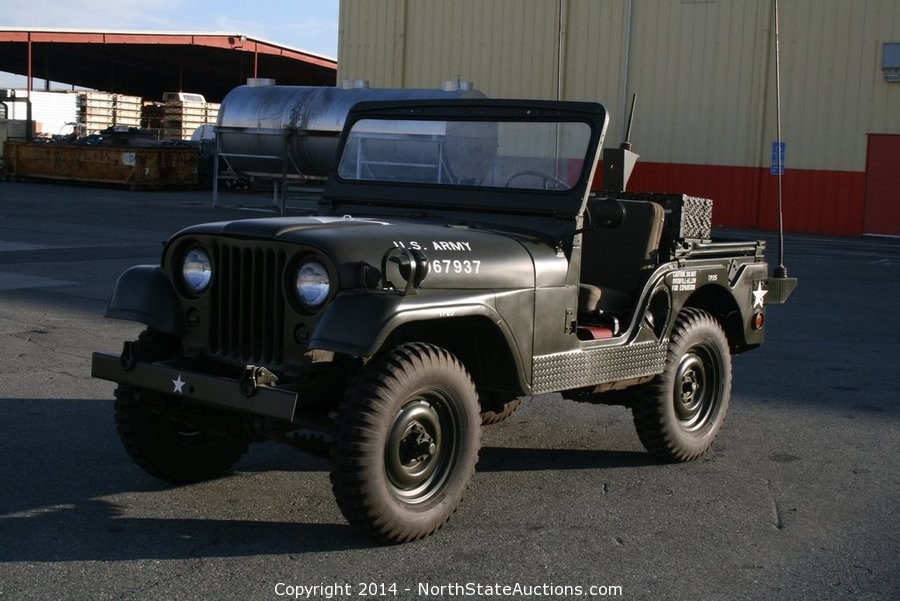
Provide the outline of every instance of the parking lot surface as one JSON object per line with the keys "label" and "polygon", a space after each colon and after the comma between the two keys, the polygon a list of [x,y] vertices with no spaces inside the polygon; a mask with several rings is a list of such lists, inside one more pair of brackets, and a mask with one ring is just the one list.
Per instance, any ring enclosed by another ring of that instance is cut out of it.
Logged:
{"label": "parking lot surface", "polygon": [[[642,449],[627,409],[571,403],[555,395],[535,397],[506,422],[485,429],[479,470],[463,506],[440,533],[419,543],[383,547],[356,536],[343,520],[329,490],[328,463],[272,443],[254,446],[227,478],[190,486],[167,487],[138,469],[119,444],[112,415],[113,384],[89,378],[91,351],[116,351],[141,331],[139,324],[103,319],[104,306],[119,273],[133,264],[158,262],[163,239],[188,224],[258,215],[234,208],[212,210],[209,192],[136,192],[31,183],[0,182],[0,599],[355,599],[526,598],[540,592],[543,598],[702,599],[900,599],[900,361],[900,240],[787,236],[787,265],[801,283],[790,303],[769,309],[765,345],[736,359],[730,415],[710,454],[695,463],[671,465],[656,464]],[[230,206],[265,199],[228,195]],[[770,234],[743,231],[729,234],[772,239]]]}

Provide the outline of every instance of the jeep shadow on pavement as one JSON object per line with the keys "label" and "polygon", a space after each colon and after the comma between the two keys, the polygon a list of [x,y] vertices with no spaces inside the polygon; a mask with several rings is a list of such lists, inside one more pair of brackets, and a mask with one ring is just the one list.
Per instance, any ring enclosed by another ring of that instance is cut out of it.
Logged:
{"label": "jeep shadow on pavement", "polygon": [[635,194],[622,191],[590,192],[608,119],[599,103],[475,100],[359,103],[349,115],[317,216],[260,218],[198,225],[176,233],[166,244],[159,266],[135,266],[121,275],[109,303],[106,316],[145,323],[146,331],[119,354],[94,353],[92,375],[117,382],[115,409],[118,432],[129,455],[147,472],[170,483],[194,482],[223,475],[254,441],[276,440],[330,457],[332,490],[343,515],[356,528],[386,543],[416,540],[438,531],[458,507],[477,467],[481,427],[508,417],[526,396],[554,392],[574,401],[630,406],[642,445],[661,461],[689,461],[704,455],[717,435],[729,406],[732,356],[763,343],[767,305],[785,302],[797,280],[769,277],[762,241],[724,242],[711,240],[711,201],[682,195]]}

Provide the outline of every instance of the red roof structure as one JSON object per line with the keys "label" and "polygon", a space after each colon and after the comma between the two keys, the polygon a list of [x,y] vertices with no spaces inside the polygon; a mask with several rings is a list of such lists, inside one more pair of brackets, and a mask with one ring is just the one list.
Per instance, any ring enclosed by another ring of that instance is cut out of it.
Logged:
{"label": "red roof structure", "polygon": [[180,91],[202,93],[210,102],[219,102],[231,89],[253,77],[275,79],[279,85],[304,85],[331,86],[336,84],[337,61],[331,58],[237,33],[215,32],[166,32],[0,28],[0,70],[29,77],[29,85],[36,78],[152,99],[161,99],[163,92]]}

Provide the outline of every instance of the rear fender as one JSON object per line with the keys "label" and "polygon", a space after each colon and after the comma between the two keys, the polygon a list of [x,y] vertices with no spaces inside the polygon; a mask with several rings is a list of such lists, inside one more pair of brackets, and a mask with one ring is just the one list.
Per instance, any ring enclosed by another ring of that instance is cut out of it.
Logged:
{"label": "rear fender", "polygon": [[[759,346],[764,340],[764,329],[755,329],[752,324],[754,313],[765,313],[765,288],[767,266],[764,262],[742,265],[733,275],[728,275],[725,267],[697,267],[695,280],[697,287],[685,301],[682,306],[701,309],[713,315],[722,325],[729,340],[732,352],[737,353]],[[676,306],[676,314],[680,307]]]}
{"label": "rear fender", "polygon": [[138,322],[165,333],[180,337],[186,331],[175,293],[169,280],[160,267],[151,265],[139,265],[128,269],[118,279],[105,312],[106,317]]}

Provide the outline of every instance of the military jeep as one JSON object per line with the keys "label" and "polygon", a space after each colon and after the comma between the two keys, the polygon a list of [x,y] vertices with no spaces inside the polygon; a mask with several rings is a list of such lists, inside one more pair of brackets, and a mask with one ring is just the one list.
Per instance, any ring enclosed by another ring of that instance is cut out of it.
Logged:
{"label": "military jeep", "polygon": [[94,353],[92,375],[116,382],[115,411],[118,432],[128,454],[147,472],[170,483],[194,482],[223,475],[254,441],[278,440],[331,458],[331,484],[340,510],[352,525],[384,542],[404,542],[428,536],[443,526],[459,505],[477,467],[481,426],[507,418],[526,397],[551,392],[576,401],[625,405],[632,410],[637,433],[645,448],[661,461],[689,461],[704,455],[719,431],[729,405],[733,355],[763,343],[767,305],[786,301],[795,282],[769,277],[762,241],[712,241],[711,201],[682,195],[591,191],[608,117],[599,103],[475,100],[359,103],[347,117],[335,162],[316,215],[269,217],[198,225],[176,233],[165,245],[160,264],[135,266],[120,276],[105,315],[146,324],[146,331],[118,354]]}

